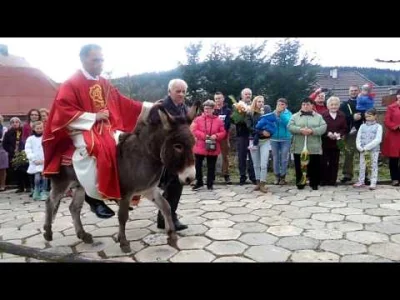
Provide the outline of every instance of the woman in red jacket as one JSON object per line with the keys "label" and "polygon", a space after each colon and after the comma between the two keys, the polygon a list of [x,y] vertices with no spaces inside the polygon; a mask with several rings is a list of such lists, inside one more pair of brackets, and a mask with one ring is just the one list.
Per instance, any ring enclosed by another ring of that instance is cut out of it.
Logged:
{"label": "woman in red jacket", "polygon": [[390,173],[392,181],[392,186],[399,186],[400,178],[400,168],[399,164],[400,152],[400,90],[398,90],[396,94],[397,100],[392,104],[388,106],[385,116],[384,124],[386,128],[386,131],[383,144],[382,153],[384,156],[389,157],[389,163]]}
{"label": "woman in red jacket", "polygon": [[215,176],[215,170],[217,158],[220,153],[220,143],[226,135],[226,132],[223,121],[217,116],[213,115],[214,112],[215,102],[211,100],[208,100],[203,103],[204,113],[195,119],[191,127],[193,133],[196,141],[193,151],[195,153],[196,163],[196,183],[192,190],[197,190],[203,186],[203,180],[202,167],[204,158],[207,158],[207,188],[212,191],[213,187],[213,184]]}

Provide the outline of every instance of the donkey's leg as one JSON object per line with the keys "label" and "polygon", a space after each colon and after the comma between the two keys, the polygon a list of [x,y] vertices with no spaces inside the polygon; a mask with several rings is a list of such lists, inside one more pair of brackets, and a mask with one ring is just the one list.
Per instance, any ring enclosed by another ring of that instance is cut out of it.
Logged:
{"label": "donkey's leg", "polygon": [[127,221],[129,217],[129,205],[132,198],[132,195],[129,197],[126,196],[120,200],[118,214],[119,225],[118,242],[119,240],[121,250],[125,253],[127,253],[131,252],[130,243],[127,241],[125,232],[126,224]]}
{"label": "donkey's leg", "polygon": [[164,218],[165,222],[165,229],[168,235],[168,239],[167,240],[169,245],[179,250],[178,246],[177,245],[177,240],[178,238],[176,232],[174,223],[172,217],[171,210],[170,206],[168,202],[162,195],[161,190],[157,187],[155,187],[155,188],[148,192],[145,196],[154,203],[158,207],[162,214]]}
{"label": "donkey's leg", "polygon": [[73,196],[73,199],[69,207],[77,236],[80,239],[85,243],[91,244],[93,241],[92,235],[84,231],[80,216],[81,215],[81,211],[85,198],[85,191],[83,187],[79,186],[76,190]]}
{"label": "donkey's leg", "polygon": [[45,232],[44,233],[44,238],[48,241],[52,241],[52,224],[55,219],[58,209],[61,200],[64,193],[69,186],[71,182],[66,176],[64,180],[60,180],[60,178],[51,178],[51,189],[50,194],[46,201],[45,219],[45,223],[43,228]]}

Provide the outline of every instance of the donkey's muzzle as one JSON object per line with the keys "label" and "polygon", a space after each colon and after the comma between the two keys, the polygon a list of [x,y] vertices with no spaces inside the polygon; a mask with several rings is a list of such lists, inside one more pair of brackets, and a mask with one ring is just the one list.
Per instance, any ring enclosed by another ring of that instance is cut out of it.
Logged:
{"label": "donkey's muzzle", "polygon": [[182,172],[178,174],[180,182],[185,185],[185,184],[188,185],[192,182],[194,181],[196,173],[194,165],[189,167],[185,168]]}

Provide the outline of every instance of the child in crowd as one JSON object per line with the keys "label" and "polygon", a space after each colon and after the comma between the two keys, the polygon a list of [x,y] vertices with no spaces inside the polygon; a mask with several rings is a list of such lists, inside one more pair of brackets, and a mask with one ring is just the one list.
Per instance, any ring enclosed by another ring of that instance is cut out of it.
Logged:
{"label": "child in crowd", "polygon": [[357,101],[356,108],[357,112],[361,113],[361,114],[364,119],[364,116],[367,110],[374,108],[374,100],[375,94],[372,93],[372,87],[370,84],[366,84],[362,86],[361,91],[356,100]]}
{"label": "child in crowd", "polygon": [[377,111],[373,108],[365,111],[365,116],[366,122],[362,124],[357,134],[356,143],[357,148],[360,153],[359,174],[359,178],[358,182],[354,184],[354,187],[361,187],[365,186],[365,172],[367,165],[371,168],[370,190],[375,190],[378,177],[378,161],[380,150],[380,144],[382,140],[382,126],[376,121],[377,117]]}
{"label": "child in crowd", "polygon": [[276,124],[277,120],[276,115],[274,112],[269,112],[269,113],[262,115],[257,123],[255,128],[256,132],[254,136],[253,143],[254,144],[250,145],[249,149],[253,149],[258,146],[259,142],[260,134],[264,131],[265,131],[269,132],[271,137],[275,133],[276,129]]}
{"label": "child in crowd", "polygon": [[29,161],[29,165],[27,173],[34,175],[34,185],[33,200],[38,200],[45,201],[48,197],[48,184],[49,180],[42,175],[44,163],[44,154],[42,145],[43,123],[42,121],[37,121],[32,123],[32,135],[27,138],[25,146],[25,152],[27,157]]}

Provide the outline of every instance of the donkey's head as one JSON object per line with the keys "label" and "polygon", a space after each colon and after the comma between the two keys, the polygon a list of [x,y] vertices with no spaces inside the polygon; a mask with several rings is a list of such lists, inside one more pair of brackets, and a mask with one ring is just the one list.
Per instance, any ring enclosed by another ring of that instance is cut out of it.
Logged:
{"label": "donkey's head", "polygon": [[171,116],[162,105],[154,106],[150,115],[150,122],[155,130],[159,131],[157,134],[160,145],[160,158],[165,167],[171,172],[178,174],[180,180],[182,184],[190,184],[195,178],[195,172],[193,148],[195,143],[189,124],[190,120],[184,118]]}

